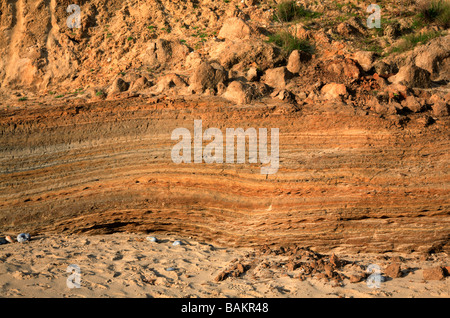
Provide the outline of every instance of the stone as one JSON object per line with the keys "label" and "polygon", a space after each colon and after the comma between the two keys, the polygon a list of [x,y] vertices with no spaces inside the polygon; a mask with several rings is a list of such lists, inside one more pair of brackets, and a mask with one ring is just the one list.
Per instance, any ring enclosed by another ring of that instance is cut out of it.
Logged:
{"label": "stone", "polygon": [[190,78],[189,84],[190,84],[189,88],[195,92],[201,93],[208,89],[216,89],[217,85],[222,82],[226,81],[227,77],[227,74],[223,68],[217,65],[213,65],[207,62],[203,62],[195,70],[193,74]]}
{"label": "stone", "polygon": [[240,39],[241,40],[250,38],[251,34],[251,30],[247,23],[246,23],[241,19],[237,17],[227,18],[224,23],[218,34],[218,38],[223,39],[236,40]]}
{"label": "stone", "polygon": [[432,105],[432,112],[434,116],[438,117],[449,116],[450,114],[450,104],[447,102],[440,96],[436,94],[434,94],[430,97],[429,101]]}
{"label": "stone", "polygon": [[423,270],[423,279],[426,280],[441,280],[445,278],[444,272],[442,267],[434,267],[432,268],[428,268]]}
{"label": "stone", "polygon": [[251,102],[252,98],[251,88],[247,85],[239,81],[233,81],[227,88],[225,93],[223,95],[224,98],[233,102],[240,105],[241,104],[247,104]]}
{"label": "stone", "polygon": [[387,276],[393,278],[397,278],[402,277],[402,274],[400,265],[397,263],[393,263],[391,264],[385,268],[384,273]]}
{"label": "stone", "polygon": [[171,88],[177,87],[178,88],[182,88],[187,86],[187,84],[182,77],[177,74],[173,73],[171,74],[167,74],[158,79],[158,81],[156,85],[156,92],[160,93]]}
{"label": "stone", "polygon": [[251,67],[247,72],[246,77],[247,81],[251,82],[259,80],[258,79],[258,73],[257,68],[253,67]]}
{"label": "stone", "polygon": [[107,91],[108,95],[113,94],[121,93],[122,92],[127,91],[130,85],[121,78],[116,78],[111,85]]}
{"label": "stone", "polygon": [[401,104],[402,106],[407,108],[411,111],[417,113],[421,111],[422,111],[423,107],[416,97],[409,95],[411,96],[407,96],[405,100],[401,102]]}
{"label": "stone", "polygon": [[354,275],[350,275],[350,283],[357,283],[363,281],[365,277],[365,275],[359,274],[352,274]]}
{"label": "stone", "polygon": [[354,52],[353,58],[361,67],[365,72],[369,72],[373,67],[373,64],[375,60],[376,55],[374,52],[366,51],[359,51],[355,53]]}
{"label": "stone", "polygon": [[405,85],[409,87],[428,88],[431,86],[430,73],[427,71],[412,64],[401,67],[399,71],[395,76],[391,76],[388,80],[392,83],[397,84],[401,84]]}
{"label": "stone", "polygon": [[445,80],[450,80],[450,34],[445,36],[439,37],[428,42],[427,44],[419,46],[415,48],[412,54],[412,59],[414,64],[419,67],[428,71],[431,75],[431,79],[436,81]]}
{"label": "stone", "polygon": [[322,87],[321,92],[324,99],[332,100],[333,99],[337,99],[347,94],[347,90],[345,84],[331,83]]}
{"label": "stone", "polygon": [[150,84],[146,77],[140,77],[140,78],[134,81],[130,86],[130,90],[133,91],[141,90],[146,88],[150,86],[149,84]]}
{"label": "stone", "polygon": [[299,73],[303,64],[311,59],[311,54],[308,53],[303,51],[295,50],[290,54],[288,61],[287,68],[288,72],[289,71],[294,74],[295,74]]}
{"label": "stone", "polygon": [[266,71],[263,78],[264,83],[271,87],[275,88],[279,88],[281,89],[285,87],[288,81],[292,76],[292,74],[288,71],[286,67],[277,67],[279,68],[274,68],[266,70]]}
{"label": "stone", "polygon": [[327,62],[324,67],[324,70],[328,78],[333,81],[339,83],[346,83],[351,82],[359,78],[361,73],[359,68],[357,64],[354,60],[350,59],[342,58],[336,58],[332,60]]}

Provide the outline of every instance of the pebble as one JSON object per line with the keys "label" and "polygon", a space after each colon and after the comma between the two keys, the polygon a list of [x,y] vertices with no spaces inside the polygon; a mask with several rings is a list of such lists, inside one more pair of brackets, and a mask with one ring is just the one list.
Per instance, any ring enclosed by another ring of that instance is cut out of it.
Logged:
{"label": "pebble", "polygon": [[31,237],[30,234],[26,233],[22,233],[17,236],[17,240],[19,243],[23,243],[29,241]]}
{"label": "pebble", "polygon": [[172,245],[175,246],[182,245],[182,242],[178,240],[177,240],[175,241],[174,241]]}
{"label": "pebble", "polygon": [[166,271],[173,271],[176,269],[172,267],[168,267],[167,269],[166,267]]}
{"label": "pebble", "polygon": [[153,242],[158,242],[157,238],[155,237],[150,236],[146,238],[148,241]]}
{"label": "pebble", "polygon": [[10,243],[14,243],[14,241],[11,236],[6,236],[5,239],[7,241]]}

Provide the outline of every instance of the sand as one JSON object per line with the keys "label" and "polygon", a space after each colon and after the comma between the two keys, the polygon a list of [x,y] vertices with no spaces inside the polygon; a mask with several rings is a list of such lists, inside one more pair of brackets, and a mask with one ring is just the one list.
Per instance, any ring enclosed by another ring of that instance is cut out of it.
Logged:
{"label": "sand", "polygon": [[[409,268],[401,278],[388,279],[380,284],[379,288],[369,288],[366,280],[356,283],[350,283],[349,279],[344,279],[339,286],[330,281],[311,277],[303,281],[298,279],[299,269],[291,270],[285,266],[265,267],[260,264],[274,262],[282,265],[284,256],[262,255],[254,262],[255,266],[238,277],[229,277],[219,283],[214,279],[238,260],[245,260],[253,250],[249,248],[226,248],[171,235],[157,236],[157,243],[146,240],[147,235],[116,233],[116,234],[92,236],[75,235],[65,236],[38,236],[25,243],[12,243],[0,245],[0,297],[41,297],[45,298],[88,297],[102,297],[139,298],[144,297],[167,298],[229,297],[236,298],[258,297],[267,298],[330,297],[450,297],[450,277],[437,281],[424,281],[423,276],[423,268],[448,264],[448,254],[432,254],[426,262],[417,255],[379,254],[345,255],[345,251],[334,251],[339,257],[353,263],[344,267],[342,272],[348,275],[356,268],[360,269],[369,264],[377,264],[382,268],[389,264],[393,257],[403,256],[402,268]],[[72,274],[66,271],[72,263],[80,268],[80,288],[68,288],[67,279]],[[178,246],[171,245],[176,240],[181,240],[182,245]]]}

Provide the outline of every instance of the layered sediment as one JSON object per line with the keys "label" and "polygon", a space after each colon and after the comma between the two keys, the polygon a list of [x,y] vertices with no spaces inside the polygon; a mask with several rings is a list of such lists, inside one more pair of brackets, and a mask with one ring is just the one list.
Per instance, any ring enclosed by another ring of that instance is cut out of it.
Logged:
{"label": "layered sediment", "polygon": [[[311,103],[296,106],[265,100],[249,105],[237,106],[218,97],[160,98],[155,97],[26,107],[0,110],[0,232],[7,233],[25,231],[33,233],[76,233],[99,234],[118,232],[172,232],[219,244],[238,246],[260,246],[266,244],[294,244],[326,250],[339,246],[354,251],[448,251],[450,246],[449,143],[449,120],[445,117],[429,126],[422,116],[380,115],[335,102]],[[170,152],[177,141],[171,140],[172,131],[182,126],[193,132],[194,121],[200,118],[204,129],[213,127],[225,132],[226,128],[279,128],[279,171],[274,175],[261,175],[261,164],[239,164],[173,163]]]}

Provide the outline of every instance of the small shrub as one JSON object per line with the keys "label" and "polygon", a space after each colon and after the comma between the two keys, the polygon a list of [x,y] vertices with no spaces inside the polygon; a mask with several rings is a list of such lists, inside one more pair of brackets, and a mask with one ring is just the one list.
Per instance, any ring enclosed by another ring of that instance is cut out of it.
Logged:
{"label": "small shrub", "polygon": [[450,0],[433,0],[431,1],[422,1],[419,4],[419,18],[428,23],[435,23],[442,26],[446,27],[450,26]]}
{"label": "small shrub", "polygon": [[321,14],[307,10],[301,5],[297,5],[295,1],[285,1],[278,4],[275,11],[273,18],[275,21],[282,22],[289,22],[297,20],[301,18],[313,18],[318,16]]}
{"label": "small shrub", "polygon": [[20,99],[19,97],[19,101],[25,101],[29,98],[25,97],[21,97]]}
{"label": "small shrub", "polygon": [[391,49],[391,53],[402,53],[404,52],[412,49],[419,44],[424,44],[433,39],[442,35],[442,33],[441,32],[437,32],[431,31],[432,32],[428,32],[419,34],[413,34],[407,35],[403,37],[404,42],[403,40],[399,45]]}
{"label": "small shrub", "polygon": [[269,36],[269,42],[274,44],[282,48],[288,54],[295,50],[299,50],[304,51],[310,53],[314,53],[314,47],[306,40],[299,39],[288,32],[282,31]]}

